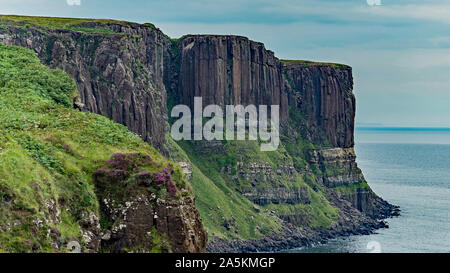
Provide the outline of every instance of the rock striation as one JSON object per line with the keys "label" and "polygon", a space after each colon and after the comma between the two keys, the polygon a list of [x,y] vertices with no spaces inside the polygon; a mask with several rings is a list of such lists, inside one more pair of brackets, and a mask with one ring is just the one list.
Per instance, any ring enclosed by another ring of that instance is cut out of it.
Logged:
{"label": "rock striation", "polygon": [[305,188],[268,188],[260,189],[252,188],[254,189],[245,190],[243,195],[256,204],[262,206],[270,204],[309,204],[311,201],[310,192]]}
{"label": "rock striation", "polygon": [[[194,96],[202,96],[204,105],[279,105],[283,148],[270,156],[258,154],[247,147],[231,150],[227,143],[219,141],[193,143],[185,151],[188,157],[177,160],[190,180],[195,180],[194,172],[204,168],[189,162],[194,152],[207,159],[219,154],[227,158],[215,171],[233,192],[226,191],[226,196],[241,196],[258,206],[257,213],[266,213],[267,208],[283,208],[269,216],[288,225],[281,237],[290,236],[294,238],[289,244],[273,233],[262,240],[240,240],[231,241],[212,236],[212,242],[208,246],[208,251],[256,251],[266,249],[278,249],[353,233],[367,233],[382,226],[377,220],[398,214],[398,209],[380,198],[366,184],[365,179],[357,164],[354,149],[354,120],[356,108],[353,86],[352,68],[347,65],[280,60],[261,43],[252,41],[245,37],[228,35],[189,35],[172,40],[152,25],[112,21],[104,22],[77,22],[77,28],[94,30],[89,32],[67,28],[27,27],[24,23],[10,22],[0,29],[0,42],[26,47],[34,50],[45,65],[62,69],[75,79],[81,97],[75,103],[76,108],[100,114],[126,126],[163,153],[170,156],[166,140],[169,107],[178,104],[193,105]],[[116,252],[129,247],[129,242],[145,235],[143,231],[155,226],[178,243],[170,247],[176,251],[201,251],[206,240],[200,231],[201,224],[190,225],[190,230],[183,222],[183,217],[196,220],[199,215],[190,215],[188,211],[193,211],[193,200],[185,200],[177,204],[158,202],[156,207],[147,205],[156,202],[151,196],[141,196],[142,209],[137,213],[118,216],[109,211],[110,219],[131,227],[145,225],[145,229],[135,228],[121,232],[98,233],[104,243]],[[315,216],[310,213],[331,206],[337,210],[336,217],[323,214],[332,223],[322,230],[312,225]],[[185,234],[195,232],[200,241],[195,243],[186,237],[178,238],[180,233]],[[233,230],[239,235],[234,221],[224,219],[226,231]],[[159,224],[152,223],[155,215],[166,218]],[[200,164],[215,166],[215,162],[196,161]],[[211,202],[209,197],[196,196],[204,202]],[[202,213],[202,218],[211,217],[210,211]],[[217,176],[210,176],[210,180],[216,180]],[[107,33],[97,33],[98,28]]]}
{"label": "rock striation", "polygon": [[361,183],[365,181],[363,174],[357,166],[356,161],[356,155],[353,148],[326,148],[328,149],[312,150],[309,153],[310,159],[310,163],[320,169],[323,173],[321,178],[323,184],[330,188],[342,186],[348,186],[348,185]]}
{"label": "rock striation", "polygon": [[102,115],[126,126],[153,146],[162,150],[164,146],[167,115],[165,87],[163,83],[164,61],[164,50],[168,42],[166,36],[156,28],[140,24],[98,23],[78,24],[79,28],[95,28],[100,26],[110,29],[113,33],[109,34],[87,33],[61,29],[52,29],[36,27],[27,29],[19,24],[9,24],[0,34],[0,42],[10,45],[22,46],[34,50],[43,63],[53,68],[61,68],[76,81],[81,100],[85,110]]}
{"label": "rock striation", "polygon": [[327,144],[333,147],[349,148],[354,146],[354,120],[356,108],[355,103],[355,98],[352,91],[353,85],[352,68],[344,65],[301,62],[288,62],[284,64],[285,82],[285,89],[289,96],[289,105],[294,109],[303,115],[303,122],[306,128],[306,137],[315,143]]}
{"label": "rock striation", "polygon": [[204,35],[188,35],[180,39],[177,43],[176,54],[173,58],[180,64],[170,73],[178,76],[171,79],[174,84],[170,84],[169,93],[181,103],[189,105],[193,105],[194,96],[201,96],[205,105],[212,104],[223,105],[280,105],[280,120],[286,121],[288,112],[287,97],[283,87],[282,65],[272,51],[266,50],[262,43],[252,41],[245,37],[238,36]]}

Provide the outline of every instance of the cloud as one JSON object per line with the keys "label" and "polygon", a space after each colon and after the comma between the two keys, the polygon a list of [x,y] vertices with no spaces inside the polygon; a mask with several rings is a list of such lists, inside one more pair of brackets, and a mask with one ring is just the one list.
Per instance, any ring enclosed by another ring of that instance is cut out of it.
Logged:
{"label": "cloud", "polygon": [[398,52],[395,60],[395,65],[406,68],[411,68],[417,70],[436,68],[450,68],[450,49],[418,49],[405,52]]}
{"label": "cloud", "polygon": [[450,48],[450,36],[436,36],[428,39],[428,41],[433,47],[442,48]]}
{"label": "cloud", "polygon": [[424,20],[442,23],[446,24],[450,24],[450,4],[443,4],[439,3],[437,4],[420,4],[398,5],[391,5],[377,6],[369,9],[361,7],[357,8],[358,12],[369,15],[381,16],[391,18],[401,19]]}
{"label": "cloud", "polygon": [[70,6],[80,6],[81,4],[81,0],[66,0],[67,4]]}
{"label": "cloud", "polygon": [[381,0],[367,0],[367,4],[371,6],[377,6],[382,5]]}

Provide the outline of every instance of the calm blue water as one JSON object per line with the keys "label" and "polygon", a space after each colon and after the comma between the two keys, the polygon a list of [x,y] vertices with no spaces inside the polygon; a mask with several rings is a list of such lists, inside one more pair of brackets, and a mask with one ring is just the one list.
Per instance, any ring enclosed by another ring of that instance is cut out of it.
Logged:
{"label": "calm blue water", "polygon": [[376,193],[393,204],[401,206],[402,213],[401,217],[388,219],[390,228],[377,231],[377,234],[336,239],[327,244],[310,248],[295,250],[291,252],[371,252],[368,248],[369,242],[377,244],[382,252],[394,253],[399,252],[450,252],[450,130],[374,129],[356,130],[356,143],[357,161],[367,180]]}

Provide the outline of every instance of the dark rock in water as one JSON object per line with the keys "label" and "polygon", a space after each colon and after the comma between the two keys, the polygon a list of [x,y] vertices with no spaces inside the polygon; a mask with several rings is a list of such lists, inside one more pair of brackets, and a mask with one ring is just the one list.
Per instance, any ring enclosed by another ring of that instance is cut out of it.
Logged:
{"label": "dark rock in water", "polygon": [[380,221],[379,224],[379,228],[389,228],[389,227],[388,223],[384,221]]}
{"label": "dark rock in water", "polygon": [[392,217],[397,217],[401,215],[401,211],[399,206],[394,206],[390,215]]}

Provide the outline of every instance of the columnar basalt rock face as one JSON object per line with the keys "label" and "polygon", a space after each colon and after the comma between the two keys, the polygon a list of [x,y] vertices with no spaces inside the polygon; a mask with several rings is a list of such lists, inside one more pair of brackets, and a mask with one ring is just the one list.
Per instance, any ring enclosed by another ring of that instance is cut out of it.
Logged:
{"label": "columnar basalt rock face", "polygon": [[[163,151],[167,116],[166,103],[166,94],[163,79],[164,50],[167,45],[167,39],[162,32],[151,27],[132,23],[125,25],[111,23],[103,26],[116,33],[106,34],[101,34],[77,32],[66,30],[58,30],[31,28],[27,30],[13,26],[8,26],[8,30],[3,32],[0,41],[6,44],[26,47],[35,51],[42,62],[53,68],[60,68],[70,75],[76,81],[81,100],[86,110],[103,115],[119,123],[126,125],[129,129],[142,137],[146,141]],[[78,27],[95,27],[95,23],[87,23]]]}
{"label": "columnar basalt rock face", "polygon": [[179,65],[174,73],[178,75],[178,84],[173,85],[174,89],[170,90],[183,103],[192,105],[195,96],[202,96],[204,104],[231,105],[280,105],[280,120],[287,121],[287,96],[283,89],[282,65],[271,51],[265,49],[264,45],[239,36],[201,35],[184,36],[179,42],[178,47],[179,54],[178,59]]}
{"label": "columnar basalt rock face", "polygon": [[307,65],[301,64],[295,65],[289,64],[284,66],[286,92],[289,94],[289,104],[292,108],[303,114],[304,119],[303,121],[307,130],[307,136],[312,142],[320,144],[326,144],[336,147],[346,148],[353,147],[354,143],[354,135],[355,99],[352,92],[353,86],[352,70],[349,66],[328,64],[315,64]]}

